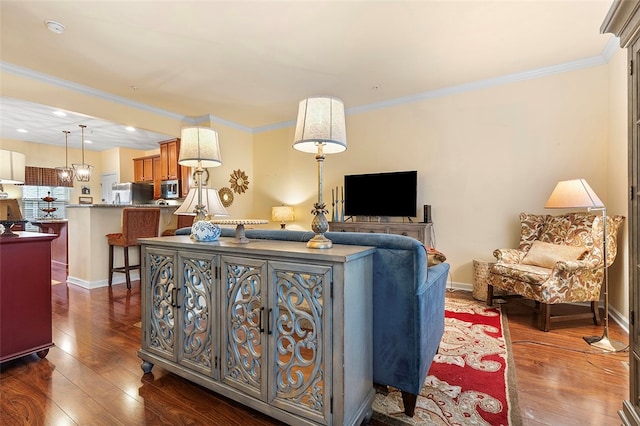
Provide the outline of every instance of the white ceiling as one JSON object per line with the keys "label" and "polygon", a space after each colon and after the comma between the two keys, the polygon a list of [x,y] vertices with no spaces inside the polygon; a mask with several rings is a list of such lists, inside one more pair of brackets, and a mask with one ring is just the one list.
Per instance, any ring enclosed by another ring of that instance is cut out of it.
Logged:
{"label": "white ceiling", "polygon": [[[406,100],[419,95],[569,64],[593,64],[592,58],[602,58],[611,36],[598,33],[612,0],[543,0],[320,1],[146,1],[0,1],[0,58],[3,71],[18,72],[39,79],[62,81],[69,87],[133,105],[139,105],[182,117],[210,115],[243,128],[257,130],[295,119],[299,100],[312,95],[333,95],[344,100],[347,111]],[[87,124],[86,139],[95,140],[86,150],[103,150],[117,145],[150,150],[168,136],[139,130],[133,134],[122,130],[125,123],[110,123],[83,115],[81,110],[62,118],[52,115],[51,108],[1,96],[1,137],[64,146],[64,130],[72,130],[68,146],[80,146],[79,124]],[[66,26],[63,34],[51,33],[43,23],[50,18]],[[15,133],[19,127],[29,129],[29,133]]]}

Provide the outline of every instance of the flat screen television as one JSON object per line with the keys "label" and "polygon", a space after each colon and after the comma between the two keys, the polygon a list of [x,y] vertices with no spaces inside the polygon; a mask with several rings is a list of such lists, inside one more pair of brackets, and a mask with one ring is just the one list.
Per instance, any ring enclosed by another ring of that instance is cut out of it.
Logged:
{"label": "flat screen television", "polygon": [[345,175],[344,180],[345,216],[379,216],[402,217],[415,217],[417,210],[417,171],[403,171],[396,172],[350,175]]}

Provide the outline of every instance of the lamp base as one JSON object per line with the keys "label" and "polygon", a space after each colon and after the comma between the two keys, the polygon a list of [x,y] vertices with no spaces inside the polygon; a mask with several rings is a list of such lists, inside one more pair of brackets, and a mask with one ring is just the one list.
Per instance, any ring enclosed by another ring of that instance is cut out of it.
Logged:
{"label": "lamp base", "polygon": [[327,249],[332,247],[332,241],[325,237],[324,234],[316,234],[314,237],[307,242],[307,246],[308,248],[319,249]]}
{"label": "lamp base", "polygon": [[611,340],[606,336],[587,336],[583,338],[589,345],[603,350],[609,352],[619,352],[623,351],[628,347],[623,343],[615,340]]}

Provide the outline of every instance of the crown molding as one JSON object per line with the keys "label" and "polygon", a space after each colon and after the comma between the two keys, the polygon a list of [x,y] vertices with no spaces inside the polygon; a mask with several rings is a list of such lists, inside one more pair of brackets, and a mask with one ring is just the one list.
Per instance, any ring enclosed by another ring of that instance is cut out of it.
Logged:
{"label": "crown molding", "polygon": [[[618,37],[612,36],[600,55],[560,64],[459,85],[392,99],[346,109],[345,114],[350,115],[431,99],[503,85],[526,80],[544,77],[606,64],[621,46]],[[0,61],[0,68],[4,71],[65,88],[138,109],[181,121],[188,124],[209,123],[217,123],[253,134],[265,132],[295,126],[295,120],[291,120],[253,128],[229,121],[210,114],[198,117],[192,117],[184,116],[100,91],[95,89]]]}
{"label": "crown molding", "polygon": [[[23,77],[42,82],[111,102],[117,103],[126,106],[190,124],[196,124],[202,121],[202,117],[191,117],[182,115],[125,98],[107,93],[96,89],[73,82],[42,73],[22,67],[2,61],[0,61],[0,70]],[[205,115],[207,121],[220,124],[251,133],[252,128],[211,115]]]}

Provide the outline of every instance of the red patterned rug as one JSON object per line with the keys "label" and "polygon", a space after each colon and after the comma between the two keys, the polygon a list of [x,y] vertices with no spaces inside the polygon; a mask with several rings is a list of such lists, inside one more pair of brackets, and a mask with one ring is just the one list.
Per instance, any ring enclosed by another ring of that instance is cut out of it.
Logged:
{"label": "red patterned rug", "polygon": [[510,342],[506,320],[501,314],[499,308],[488,308],[482,301],[447,298],[445,306],[445,331],[439,350],[431,366],[418,399],[414,418],[404,415],[400,391],[392,388],[378,389],[373,406],[374,419],[393,425],[509,425],[513,426],[521,424],[516,391],[515,369],[509,346]]}

